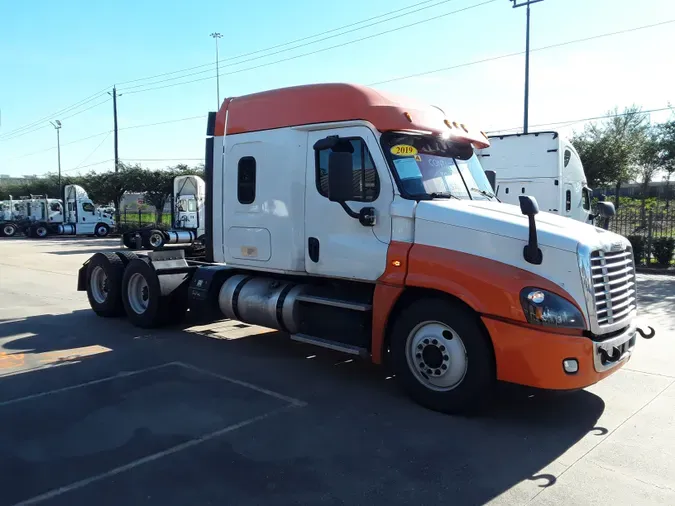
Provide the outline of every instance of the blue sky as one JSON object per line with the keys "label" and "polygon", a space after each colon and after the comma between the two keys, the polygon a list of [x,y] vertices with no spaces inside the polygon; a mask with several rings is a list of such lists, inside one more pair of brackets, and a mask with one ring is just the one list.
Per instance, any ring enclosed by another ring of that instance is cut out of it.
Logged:
{"label": "blue sky", "polygon": [[[149,167],[161,167],[183,161],[194,165],[203,155],[206,113],[216,108],[215,47],[210,32],[220,31],[220,60],[274,46],[418,4],[415,8],[393,14],[398,18],[268,57],[264,52],[221,63],[220,99],[288,85],[336,81],[369,84],[524,50],[525,9],[512,9],[510,0],[343,0],[337,4],[301,0],[244,2],[127,0],[104,2],[34,0],[30,2],[2,2],[0,39],[0,174],[39,174],[56,171],[56,136],[46,117],[62,120],[62,171],[70,173],[112,169],[113,145],[111,100],[105,94],[62,114],[57,112],[118,84],[119,148],[121,160],[176,159],[138,162]],[[636,103],[649,110],[675,104],[675,75],[671,50],[675,45],[675,23],[531,53],[530,125],[603,115],[607,110]],[[524,57],[520,55],[375,86],[381,89],[412,96],[442,106],[449,115],[489,131],[522,125]],[[547,0],[532,6],[532,49],[578,39],[675,19],[674,0]],[[131,81],[198,65],[207,65],[184,73],[205,72],[154,85],[158,86],[211,77],[194,83],[141,92],[161,80],[182,75],[176,74],[135,82]],[[387,34],[287,61],[250,70],[242,70],[391,30]],[[664,121],[670,112],[652,114],[652,121]],[[564,127],[564,133],[583,127],[583,122]],[[316,40],[310,39],[273,50],[279,51]],[[349,29],[389,19],[385,16]],[[419,21],[416,26],[394,30]]]}

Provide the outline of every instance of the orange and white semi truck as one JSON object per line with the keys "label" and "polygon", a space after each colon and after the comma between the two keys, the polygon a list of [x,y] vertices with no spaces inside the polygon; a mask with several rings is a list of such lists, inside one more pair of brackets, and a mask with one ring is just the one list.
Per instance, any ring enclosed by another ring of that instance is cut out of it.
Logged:
{"label": "orange and white semi truck", "polygon": [[228,318],[285,331],[292,339],[390,364],[401,386],[420,404],[444,412],[466,412],[487,399],[497,381],[555,390],[579,389],[595,383],[623,367],[633,352],[638,332],[649,339],[655,333],[637,328],[636,276],[630,242],[617,234],[549,213],[539,213],[535,198],[522,195],[519,207],[498,202],[474,151],[489,146],[487,136],[447,116],[439,108],[350,84],[319,84],[274,90],[225,100],[217,113],[210,113],[206,144],[206,258],[198,263],[185,258],[182,251],[160,250],[138,258],[131,252],[94,254],[79,270],[78,289],[87,292],[92,309],[102,317],[124,314],[138,327],[154,327],[182,318],[188,311],[213,320]]}

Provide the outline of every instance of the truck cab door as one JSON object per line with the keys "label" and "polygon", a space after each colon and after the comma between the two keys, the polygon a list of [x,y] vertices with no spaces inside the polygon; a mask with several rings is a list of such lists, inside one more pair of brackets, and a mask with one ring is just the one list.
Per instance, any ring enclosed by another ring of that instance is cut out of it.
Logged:
{"label": "truck cab door", "polygon": [[[374,281],[382,275],[386,266],[386,256],[391,237],[391,222],[390,209],[393,199],[393,182],[377,138],[371,130],[363,126],[308,132],[305,200],[305,267],[308,274],[366,281]],[[339,203],[328,201],[328,158],[332,148],[316,151],[312,148],[317,141],[335,135],[339,136],[343,147],[345,143],[351,144],[353,176],[353,198],[345,203],[357,214],[363,207],[373,207],[376,219],[375,226],[363,226],[360,221],[349,216]]]}
{"label": "truck cab door", "polygon": [[77,234],[94,234],[95,226],[98,221],[98,218],[94,204],[90,200],[86,200],[78,200],[76,204],[77,208],[77,217],[78,219],[76,228]]}

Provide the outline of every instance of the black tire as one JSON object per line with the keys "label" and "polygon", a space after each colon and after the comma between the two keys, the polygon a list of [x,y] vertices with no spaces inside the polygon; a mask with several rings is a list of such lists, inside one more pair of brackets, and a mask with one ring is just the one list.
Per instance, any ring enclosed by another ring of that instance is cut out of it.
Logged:
{"label": "black tire", "polygon": [[4,224],[0,230],[0,234],[4,237],[11,237],[15,236],[18,230],[16,225],[9,223],[11,224]]}
{"label": "black tire", "polygon": [[[137,258],[130,262],[125,270],[122,280],[122,302],[126,313],[131,323],[138,327],[145,328],[155,328],[164,324],[168,308],[167,297],[162,296],[158,277],[150,263],[144,259]],[[147,287],[143,294],[143,302],[147,302],[147,307],[141,311],[134,309],[134,303],[130,299],[130,290],[129,285],[133,283],[135,279],[140,279],[144,280]],[[134,278],[139,275],[141,278]]]}
{"label": "black tire", "polygon": [[[124,262],[114,253],[96,253],[91,259],[88,265],[87,272],[87,294],[89,301],[91,307],[98,316],[105,317],[116,317],[124,314],[121,297],[121,287],[124,270]],[[96,287],[92,287],[92,275],[96,276],[95,272],[97,268],[101,268],[106,278],[104,290],[106,294],[105,300],[101,300],[100,293],[96,294]]]}
{"label": "black tire", "polygon": [[39,224],[40,225],[34,225],[32,228],[31,237],[41,239],[46,238],[49,234],[49,230],[47,226]]}
{"label": "black tire", "polygon": [[[433,410],[445,413],[471,413],[484,406],[491,396],[494,389],[496,372],[493,349],[488,335],[480,324],[477,316],[468,308],[456,302],[440,299],[431,298],[416,301],[403,310],[394,323],[390,341],[391,361],[398,382],[411,398],[421,405]],[[406,348],[409,337],[422,322],[438,322],[448,327],[458,335],[465,350],[466,369],[463,377],[454,388],[447,390],[436,390],[425,385],[413,372],[406,356]]]}
{"label": "black tire", "polygon": [[107,224],[103,223],[98,223],[95,228],[95,236],[98,237],[106,237],[108,236],[110,232],[110,228]]}
{"label": "black tire", "polygon": [[121,259],[125,268],[131,261],[139,258],[136,254],[132,252],[123,251],[119,251],[114,253]]}
{"label": "black tire", "polygon": [[154,250],[161,249],[164,245],[166,240],[165,235],[161,230],[157,229],[153,229],[143,234],[142,239],[142,244],[145,249]]}
{"label": "black tire", "polygon": [[136,244],[135,235],[135,233],[131,232],[133,233],[124,233],[122,236],[122,241],[125,247],[131,250],[135,250],[139,249]]}

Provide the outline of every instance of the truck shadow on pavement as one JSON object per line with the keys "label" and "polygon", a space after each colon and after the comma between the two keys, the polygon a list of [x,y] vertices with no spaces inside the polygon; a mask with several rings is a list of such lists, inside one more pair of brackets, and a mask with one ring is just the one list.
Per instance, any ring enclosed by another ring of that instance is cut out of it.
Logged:
{"label": "truck shadow on pavement", "polygon": [[[384,369],[332,352],[292,342],[282,333],[272,332],[232,339],[179,328],[143,332],[122,319],[99,319],[89,309],[70,313],[0,321],[0,423],[5,429],[0,438],[0,473],[13,484],[12,493],[0,495],[0,504],[12,504],[96,476],[100,477],[57,493],[48,504],[237,504],[482,504],[520,484],[509,493],[510,503],[524,503],[546,487],[554,486],[562,465],[551,464],[583,437],[603,438],[607,431],[596,424],[605,407],[602,399],[586,391],[557,395],[530,395],[502,388],[493,407],[481,415],[465,417],[443,415],[421,408],[401,393]],[[124,465],[190,442],[198,443],[125,470]],[[203,434],[256,416],[261,419],[204,439]],[[264,393],[267,389],[304,402],[279,412],[285,401]],[[112,480],[104,473],[122,467]]]}

